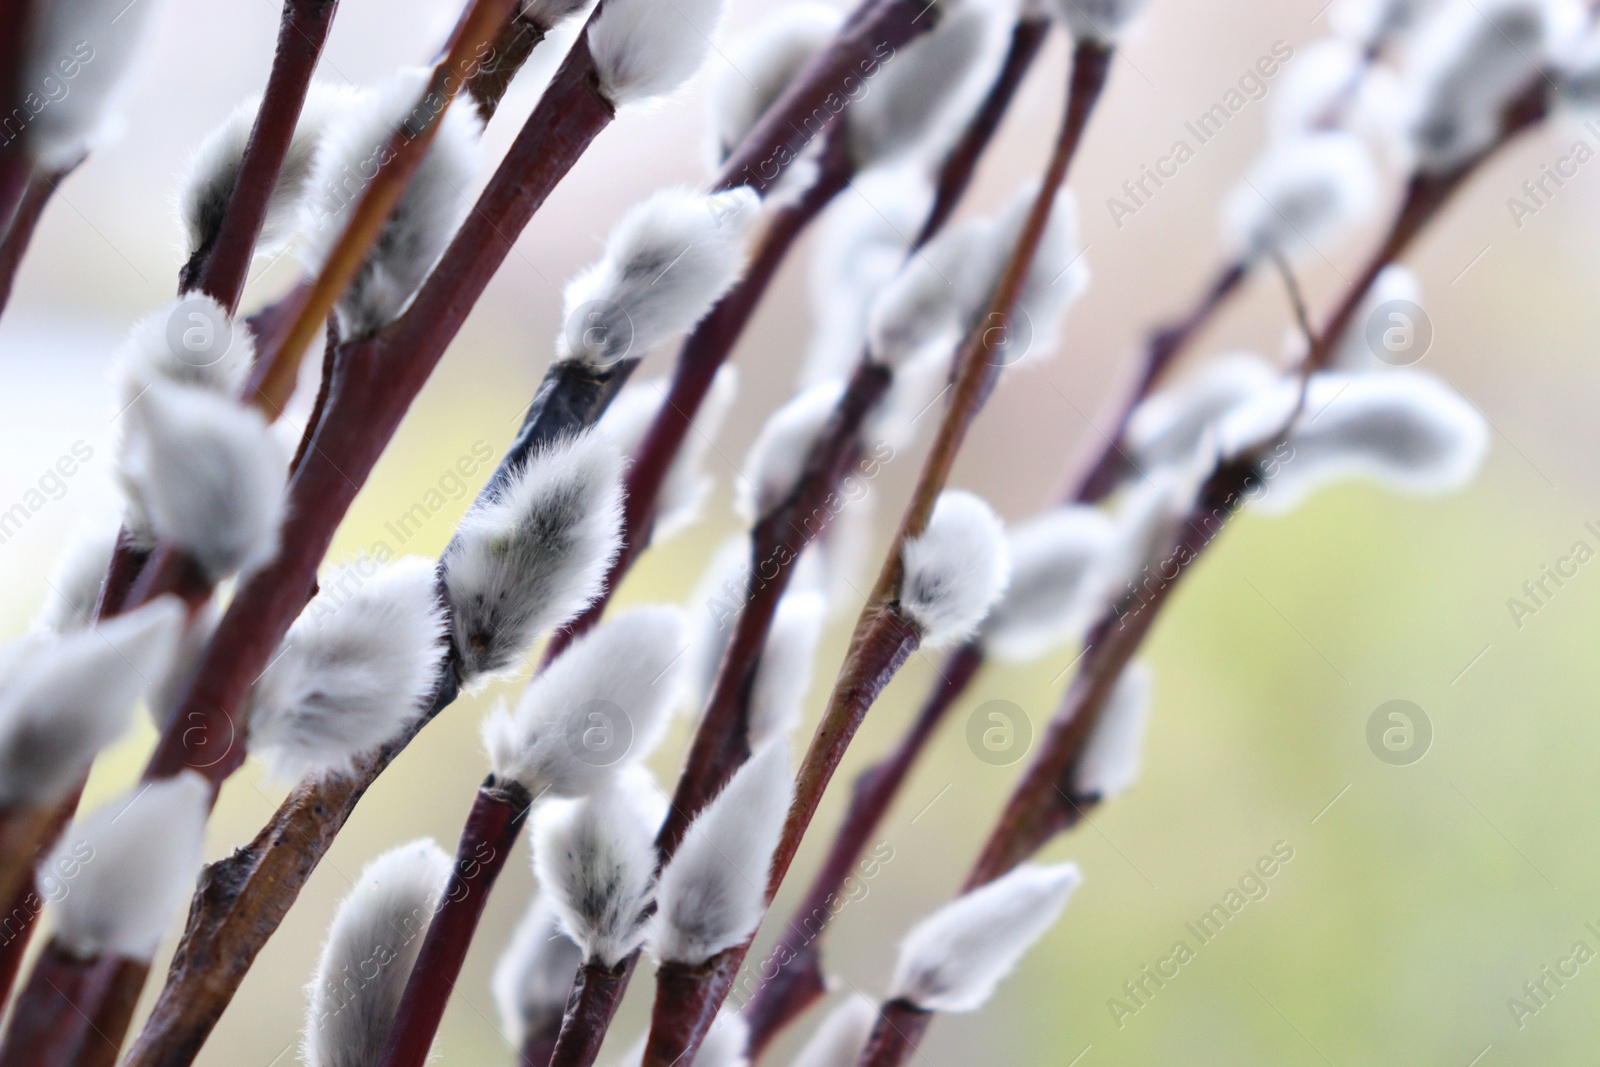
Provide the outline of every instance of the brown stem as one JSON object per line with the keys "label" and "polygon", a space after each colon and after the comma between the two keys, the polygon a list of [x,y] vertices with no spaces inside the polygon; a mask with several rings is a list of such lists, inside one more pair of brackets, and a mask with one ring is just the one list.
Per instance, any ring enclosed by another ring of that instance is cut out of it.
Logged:
{"label": "brown stem", "polygon": [[148,961],[121,958],[115,961],[115,968],[107,983],[108,990],[102,999],[92,1024],[93,1036],[86,1039],[70,1067],[115,1067],[122,1042],[138,1004],[140,993],[148,977],[150,966]]}
{"label": "brown stem", "polygon": [[51,807],[9,811],[0,816],[0,901],[6,901],[6,910],[0,916],[0,1006],[8,999],[44,904],[38,885],[36,870],[70,818],[82,783],[67,798]]}
{"label": "brown stem", "polygon": [[519,4],[502,26],[491,43],[489,53],[467,79],[466,91],[473,99],[481,118],[485,124],[492,118],[514,77],[535,49],[545,38],[546,30],[525,17]]}
{"label": "brown stem", "polygon": [[578,972],[548,1067],[590,1067],[598,1057],[604,1039],[621,999],[637,957],[636,953],[614,968],[608,968],[597,960],[588,960]]}
{"label": "brown stem", "polygon": [[863,770],[855,780],[850,804],[822,865],[768,958],[779,962],[772,977],[760,986],[742,1012],[750,1028],[749,1056],[757,1060],[775,1034],[827,992],[820,964],[819,940],[836,910],[835,904],[902,785],[940,723],[985,662],[981,645],[972,641],[951,653],[939,670],[939,677],[913,724],[892,752]]}
{"label": "brown stem", "polygon": [[1143,363],[1137,380],[1122,405],[1113,430],[1108,434],[1102,451],[1080,477],[1068,495],[1068,499],[1080,503],[1095,503],[1109,495],[1132,470],[1132,461],[1121,448],[1128,424],[1139,404],[1150,392],[1159,378],[1239,290],[1249,274],[1249,263],[1239,261],[1224,267],[1192,308],[1182,317],[1152,333],[1146,343]]}
{"label": "brown stem", "polygon": [[44,212],[57,187],[79,164],[74,163],[51,174],[35,174],[30,181],[0,242],[0,313],[6,308],[22,261]]}
{"label": "brown stem", "polygon": [[515,781],[500,781],[491,776],[478,791],[460,837],[456,860],[445,894],[437,906],[410,976],[378,1067],[420,1067],[424,1064],[490,893],[515,844],[533,802],[529,792]]}
{"label": "brown stem", "polygon": [[968,123],[963,135],[946,157],[937,179],[933,204],[912,246],[919,249],[941,231],[960,202],[975,173],[978,163],[1008,110],[1015,95],[1048,35],[1051,24],[1049,17],[1026,15],[1015,24],[1007,54],[983,101]]}
{"label": "brown stem", "polygon": [[743,950],[737,947],[725,951],[702,964],[663,963],[657,971],[657,989],[647,1043],[640,1067],[669,1067],[681,1063],[692,1063],[695,1054],[716,1019],[719,1007],[730,989],[744,955]]}
{"label": "brown stem", "polygon": [[92,1026],[99,1013],[99,1006],[110,1002],[109,993],[127,961],[112,956],[85,960],[74,957],[58,942],[52,939],[36,961],[28,983],[17,998],[0,1052],[0,1067],[66,1067],[89,1053],[92,1045],[106,1041]]}
{"label": "brown stem", "polygon": [[[364,188],[339,237],[285,329],[266,344],[255,401],[263,409],[280,410],[294,387],[301,358],[343,293],[356,276],[435,138],[448,107],[475,66],[475,57],[508,18],[514,0],[470,0],[441,59],[434,66],[429,83],[407,120],[391,134],[384,156],[385,164]],[[417,123],[418,112],[426,117]]]}
{"label": "brown stem", "polygon": [[238,305],[255,248],[282,165],[290,146],[310,83],[337,9],[338,0],[285,0],[273,64],[224,214],[213,239],[193,254],[180,273],[179,292],[198,290],[212,297],[232,314]]}
{"label": "brown stem", "polygon": [[894,999],[882,1005],[879,1014],[858,1062],[858,1067],[898,1067],[912,1056],[931,1023],[932,1014],[902,999]]}
{"label": "brown stem", "polygon": [[892,378],[887,368],[862,360],[814,448],[790,497],[759,520],[752,531],[750,570],[746,597],[689,752],[657,844],[664,858],[673,855],[694,817],[723,787],[749,755],[748,740],[749,696],[772,622],[801,553],[826,527],[839,503],[836,490],[856,460],[861,425],[888,390]]}
{"label": "brown stem", "polygon": [[526,1033],[520,1046],[518,1067],[548,1067],[557,1042],[564,1013],[557,1012]]}

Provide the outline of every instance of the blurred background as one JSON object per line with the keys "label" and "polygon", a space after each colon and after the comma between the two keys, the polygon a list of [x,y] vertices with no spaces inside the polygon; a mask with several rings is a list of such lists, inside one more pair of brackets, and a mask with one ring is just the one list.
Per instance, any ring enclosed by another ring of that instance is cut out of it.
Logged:
{"label": "blurred background", "polygon": [[[1600,312],[1600,165],[1588,167],[1519,226],[1507,198],[1593,131],[1558,122],[1523,140],[1483,172],[1414,254],[1436,338],[1421,367],[1450,380],[1495,428],[1489,464],[1470,490],[1446,499],[1405,499],[1359,485],[1326,491],[1284,520],[1245,514],[1183,585],[1148,645],[1157,696],[1140,784],[1044,854],[1082,864],[1087,880],[1059,923],[981,1014],[937,1020],[919,1061],[931,1065],[1396,1064],[1588,1064],[1600,1042],[1600,963],[1588,963],[1534,1014],[1515,1019],[1507,1002],[1582,941],[1600,951],[1599,719],[1600,564],[1583,568],[1519,626],[1507,601],[1578,541],[1600,548],[1600,442],[1600,374],[1590,352]],[[81,441],[93,457],[0,547],[0,637],[18,635],[47,591],[43,575],[72,531],[112,515],[109,356],[130,324],[174,292],[178,235],[168,200],[189,148],[266,79],[279,12],[276,0],[168,0],[118,141],[95,154],[49,207],[0,332],[0,507],[10,506]],[[1127,44],[1073,174],[1094,283],[1070,317],[1059,356],[1006,378],[971,438],[954,478],[1015,520],[1035,512],[1100,441],[1148,327],[1190,302],[1218,265],[1217,205],[1260,147],[1267,106],[1252,102],[1137,214],[1117,224],[1106,204],[1280,40],[1297,49],[1329,33],[1321,0],[1156,1]],[[386,529],[481,441],[500,454],[551,355],[564,281],[594,258],[618,214],[656,188],[705,178],[703,74],[692,91],[647,113],[626,113],[597,142],[530,225],[419,401],[340,532],[335,559],[382,540],[406,552],[437,555],[471,496],[461,492],[402,545]],[[476,725],[490,702],[519,692],[514,679],[458,702],[379,780],[255,967],[198,1062],[253,1067],[294,1062],[307,982],[335,904],[367,859],[419,834],[452,846],[484,767]],[[841,988],[881,997],[902,932],[954,892],[1021,765],[993,767],[967,749],[965,721],[985,700],[1011,700],[1042,728],[1069,674],[1070,648],[1026,669],[992,666],[960,706],[881,834],[895,857],[835,922],[824,955]],[[645,557],[621,600],[684,600],[711,549],[733,528],[729,480],[763,417],[791,394],[810,324],[803,254],[789,263],[738,351],[742,397],[712,459],[722,484],[703,524]],[[343,0],[321,73],[364,84],[431,55],[457,10],[444,0]],[[496,891],[436,1047],[444,1063],[507,1064],[487,975],[534,886],[525,859],[514,860]],[[965,210],[992,210],[1041,165],[1056,122],[1067,57],[1057,34],[986,160]],[[775,913],[786,915],[839,811],[844,781],[895,738],[935,673],[916,657],[866,721]],[[1242,346],[1278,356],[1290,320],[1280,284],[1264,273],[1194,351],[1197,358]],[[209,835],[211,859],[250,838],[287,791],[251,764],[227,785]],[[1432,723],[1431,747],[1409,766],[1381,762],[1367,743],[1368,718],[1389,700],[1412,701]],[[1201,946],[1187,929],[1272,850],[1293,855],[1216,938]],[[491,160],[503,150],[566,42],[544,44],[486,135]],[[1369,232],[1303,267],[1313,306],[1326,308],[1373,238]],[[154,737],[144,726],[97,765],[87,805],[127,787]],[[1197,955],[1141,1006],[1122,990],[1184,939]],[[921,458],[917,449],[891,463],[880,483],[880,548]],[[808,707],[814,723],[855,614],[849,605],[829,632]],[[638,981],[612,1034],[611,1058],[641,1032],[653,983]],[[245,305],[260,305],[294,278],[287,260],[259,271]],[[734,32],[774,7],[768,0],[733,0],[726,29]],[[670,782],[688,729],[682,721],[652,764]],[[641,374],[671,365],[664,349]]]}

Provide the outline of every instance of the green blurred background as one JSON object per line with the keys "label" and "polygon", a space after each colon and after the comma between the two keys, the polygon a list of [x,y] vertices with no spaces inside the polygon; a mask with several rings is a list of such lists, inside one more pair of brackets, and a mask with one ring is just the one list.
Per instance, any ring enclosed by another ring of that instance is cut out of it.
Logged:
{"label": "green blurred background", "polygon": [[[1243,516],[1180,590],[1152,638],[1156,701],[1142,782],[1045,854],[1081,862],[1088,879],[1061,921],[981,1014],[938,1021],[918,1062],[1048,1065],[1267,1064],[1576,1064],[1592,1062],[1600,1034],[1600,963],[1588,963],[1520,1027],[1507,1002],[1581,940],[1600,951],[1600,871],[1596,632],[1600,625],[1600,564],[1587,565],[1519,629],[1506,602],[1579,539],[1600,546],[1582,524],[1598,519],[1595,335],[1597,168],[1582,170],[1544,210],[1516,225],[1505,201],[1588,130],[1563,123],[1526,139],[1479,177],[1416,254],[1437,339],[1421,367],[1449,378],[1497,430],[1485,473],[1469,491],[1445,500],[1408,500],[1360,486],[1328,491],[1286,520]],[[19,634],[46,591],[43,575],[69,532],[110,513],[107,357],[129,323],[171,294],[176,266],[168,196],[187,149],[265,77],[279,6],[271,0],[173,0],[157,23],[152,58],[126,108],[126,134],[72,177],[46,217],[0,332],[0,506],[16,500],[80,439],[95,457],[0,550],[0,635]],[[1266,106],[1254,103],[1133,218],[1117,228],[1104,203],[1280,39],[1300,47],[1327,33],[1321,0],[1157,1],[1124,53],[1075,175],[1095,283],[1070,320],[1062,355],[1005,383],[969,443],[955,482],[984,492],[1009,519],[1028,516],[1099,441],[1145,328],[1189,301],[1217,264],[1216,205],[1261,144]],[[550,355],[563,281],[593,257],[623,208],[661,185],[699,181],[703,91],[616,122],[534,220],[419,402],[340,533],[335,556],[366,547],[480,440],[499,452]],[[364,862],[397,842],[428,833],[450,847],[484,766],[475,732],[484,707],[519,688],[512,680],[458,703],[379,781],[252,972],[199,1062],[249,1067],[294,1061],[306,982],[336,901]],[[881,996],[903,930],[953,893],[1018,769],[983,764],[965,746],[964,720],[983,700],[1010,699],[1041,724],[1058,698],[1072,649],[1025,669],[992,667],[957,711],[882,833],[896,857],[839,918],[825,955],[841,986]],[[709,550],[732,528],[727,482],[762,417],[790,393],[808,322],[803,262],[788,267],[741,348],[742,398],[713,462],[722,483],[704,524],[648,556],[626,585],[623,601],[684,599]],[[429,55],[454,12],[439,0],[344,0],[323,73],[363,83]],[[519,856],[493,899],[437,1046],[445,1063],[506,1064],[487,975],[533,885]],[[970,203],[990,209],[1039,166],[1059,105],[1065,48],[1054,40],[985,165]],[[1178,940],[1280,841],[1294,856],[1212,942],[1120,1027],[1107,1003]],[[1278,354],[1288,322],[1279,286],[1264,277],[1205,339],[1200,356],[1240,345]],[[224,790],[207,851],[214,858],[251,836],[286,791],[251,764]],[[1369,716],[1391,699],[1414,701],[1433,723],[1432,750],[1409,767],[1381,763],[1365,740]],[[933,675],[919,658],[895,682],[854,744],[843,775],[889,745]],[[564,41],[544,45],[487,136],[492,158],[507,143]],[[138,772],[152,735],[141,728],[96,768],[90,804],[124,788]],[[1325,307],[1372,234],[1306,264],[1306,288]],[[435,555],[467,502],[464,495],[436,515],[403,550]],[[831,627],[809,704],[814,722],[854,612]],[[615,1029],[612,1056],[640,1032],[652,983],[639,981]],[[883,526],[904,500],[915,452],[882,478]],[[291,280],[291,264],[276,263],[253,283],[257,303]],[[675,772],[683,723],[653,762],[664,778]],[[729,27],[748,24],[770,5],[734,0]],[[840,810],[832,795],[815,828],[824,835]],[[818,847],[810,841],[796,873],[809,874]]]}

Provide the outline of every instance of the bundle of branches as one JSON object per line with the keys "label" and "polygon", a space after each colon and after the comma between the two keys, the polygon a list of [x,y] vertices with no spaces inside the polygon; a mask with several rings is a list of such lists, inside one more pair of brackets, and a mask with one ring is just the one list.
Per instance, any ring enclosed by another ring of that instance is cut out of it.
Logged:
{"label": "bundle of branches", "polygon": [[[1137,653],[1175,585],[1239,509],[1289,510],[1326,483],[1360,477],[1412,494],[1453,491],[1476,475],[1489,435],[1474,407],[1362,327],[1380,310],[1421,290],[1400,259],[1483,162],[1556,109],[1600,100],[1600,62],[1586,9],[1562,0],[1340,0],[1333,35],[1282,77],[1264,153],[1224,207],[1226,255],[1196,305],[1151,335],[1112,434],[1051,508],[1008,529],[980,497],[948,484],[965,438],[996,386],[1055,352],[1066,313],[1089,285],[1067,178],[1140,3],[1130,0],[865,0],[851,13],[796,2],[726,47],[729,69],[710,86],[715,174],[702,189],[661,189],[615,221],[600,259],[568,283],[554,355],[516,436],[439,558],[325,558],[352,501],[523,227],[618,113],[676,91],[711,50],[721,0],[470,0],[432,64],[358,90],[314,78],[337,0],[288,0],[267,85],[198,146],[177,194],[186,252],[175,301],[137,323],[114,360],[122,524],[67,550],[33,632],[0,651],[0,900],[8,903],[0,992],[11,998],[0,1067],[191,1063],[366,789],[460,692],[539,664],[514,707],[498,706],[482,725],[489,772],[466,810],[454,858],[429,839],[399,844],[371,861],[335,914],[309,996],[302,1054],[313,1067],[424,1064],[496,879],[527,825],[539,891],[496,971],[496,995],[520,1064],[591,1065],[640,960],[655,961],[650,1029],[621,1063],[746,1064],[826,995],[821,936],[849,879],[928,741],[986,663],[1071,654],[1072,680],[956,899],[908,928],[882,1004],[854,995],[817,1023],[798,1063],[884,1067],[908,1060],[936,1013],[976,1011],[1061,912],[1084,875],[1073,862],[1036,863],[1039,850],[1135,781],[1153,682]],[[16,0],[0,19],[7,113],[0,155],[0,291],[7,294],[50,197],[104,137],[155,0]],[[738,389],[729,356],[798,237],[818,219],[813,284],[817,322],[794,398],[768,416],[736,480],[744,533],[713,551],[693,604],[607,612],[612,595],[644,550],[696,526],[712,489],[706,456]],[[851,742],[897,670],[918,650],[947,652],[937,683],[897,746],[864,772],[800,907],[760,962],[746,957]],[[1072,53],[1045,164],[996,216],[952,216],[1041,47],[1059,29]],[[921,460],[816,727],[797,764],[791,752],[825,624],[850,604],[882,496],[877,470],[908,453]],[[1285,358],[1211,357],[1173,383],[1168,368],[1263,266],[1283,280],[1299,342]],[[219,788],[252,755],[296,787],[255,839],[202,869],[201,840]],[[473,204],[481,135],[528,56],[565,22],[573,41]],[[1299,295],[1294,264],[1360,230],[1390,185],[1396,194],[1380,239],[1320,324]],[[143,699],[160,732],[142,779],[121,798],[77,816],[85,776]],[[289,248],[300,256],[302,281],[246,317],[239,309],[251,263]],[[677,711],[696,722],[671,792],[643,765]],[[320,374],[296,448],[282,448],[279,422],[320,339]],[[669,378],[630,382],[645,354],[683,337]],[[153,1011],[130,1037],[135,1006],[152,973],[162,982]],[[155,955],[187,899],[189,916],[170,964]],[[22,969],[41,910],[52,934]]]}

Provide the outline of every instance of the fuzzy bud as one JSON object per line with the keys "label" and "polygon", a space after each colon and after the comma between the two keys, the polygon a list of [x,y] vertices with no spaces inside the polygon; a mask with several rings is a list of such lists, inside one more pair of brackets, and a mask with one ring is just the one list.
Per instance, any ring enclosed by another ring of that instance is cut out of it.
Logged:
{"label": "fuzzy bud", "polygon": [[[356,274],[335,305],[341,333],[346,341],[370,336],[400,315],[455,231],[467,208],[466,192],[478,170],[480,124],[472,107],[450,106],[439,119],[436,135]],[[318,272],[336,245],[378,170],[392,160],[390,144],[397,131],[415,137],[432,117],[432,107],[423,102],[430,72],[408,70],[358,97],[330,118],[313,166],[301,229],[306,239],[302,255],[308,272]]]}
{"label": "fuzzy bud", "polygon": [[1414,106],[1408,124],[1418,169],[1427,174],[1448,174],[1488,148],[1499,134],[1506,109],[1519,92],[1545,78],[1541,67],[1577,34],[1575,7],[1564,0],[1449,0],[1420,30],[1408,72]]}
{"label": "fuzzy bud", "polygon": [[1319,249],[1325,243],[1339,238],[1373,209],[1378,194],[1378,177],[1369,151],[1360,138],[1345,131],[1314,131],[1274,143],[1230,195],[1224,205],[1223,222],[1227,238],[1239,255],[1255,260],[1278,251],[1288,255],[1301,255]]}
{"label": "fuzzy bud", "polygon": [[256,356],[252,332],[232,319],[219,303],[203,293],[193,292],[170,301],[158,311],[138,321],[113,360],[124,404],[132,404],[151,383],[158,382],[196,387],[231,399],[240,395]]}
{"label": "fuzzy bud", "polygon": [[586,31],[602,94],[617,108],[674,92],[697,72],[710,50],[722,12],[722,0],[681,0],[667,5],[652,0],[609,0],[590,22]]}
{"label": "fuzzy bud", "polygon": [[[1323,373],[1312,377],[1305,404],[1288,435],[1289,453],[1266,478],[1266,492],[1255,497],[1254,504],[1269,515],[1286,513],[1323,485],[1353,478],[1370,479],[1397,491],[1418,494],[1439,494],[1459,489],[1475,477],[1489,446],[1489,428],[1475,407],[1438,379],[1420,372],[1397,370],[1373,374]],[[1279,433],[1292,412],[1298,391],[1285,388],[1235,410],[1220,427],[1219,438],[1225,455],[1235,456],[1260,447]]]}
{"label": "fuzzy bud", "polygon": [[1258,356],[1240,352],[1211,359],[1179,383],[1152,394],[1138,405],[1129,419],[1124,438],[1137,466],[1145,469],[1188,462],[1197,454],[1206,435],[1220,418],[1235,407],[1279,385],[1284,380],[1280,372]]}
{"label": "fuzzy bud", "polygon": [[654,840],[657,828],[647,813],[613,785],[580,800],[551,800],[538,807],[533,828],[534,866],[538,881],[549,895],[564,932],[578,944],[585,958],[612,967],[639,947],[643,939],[647,908],[650,903],[657,861]]}
{"label": "fuzzy bud", "polygon": [[[1419,341],[1415,309],[1420,309],[1422,298],[1421,284],[1415,273],[1402,264],[1391,264],[1378,275],[1344,336],[1335,349],[1330,362],[1335,369],[1354,372],[1381,371],[1390,367],[1415,362],[1422,353],[1412,347]],[[1375,338],[1372,334],[1375,325],[1378,329]]]}
{"label": "fuzzy bud", "polygon": [[363,558],[327,577],[318,593],[285,636],[277,654],[251,690],[249,713],[250,750],[266,759],[274,775],[286,780],[348,770],[354,758],[388,741],[419,714],[433,690],[444,651],[444,622],[436,593],[433,563],[420,557],[407,557],[385,566]]}
{"label": "fuzzy bud", "polygon": [[811,0],[800,0],[778,10],[725,48],[726,62],[716,70],[709,85],[716,160],[719,164],[726,159],[812,58],[831,42],[843,21],[839,10]]}
{"label": "fuzzy bud", "polygon": [[752,522],[767,514],[791,495],[796,488],[808,458],[843,395],[843,385],[836,380],[808,388],[792,399],[768,418],[746,455],[738,488],[739,513]]}
{"label": "fuzzy bud", "polygon": [[115,109],[132,74],[148,28],[161,4],[151,3],[128,4],[123,0],[57,0],[33,5],[29,38],[16,85],[32,98],[16,114],[29,116],[21,130],[27,152],[41,168],[51,172],[71,165],[106,138],[116,124]]}
{"label": "fuzzy bud", "polygon": [[513,714],[499,707],[484,721],[483,738],[496,777],[516,780],[536,797],[547,792],[556,797],[585,797],[604,785],[622,761],[640,759],[656,744],[677,695],[684,640],[684,619],[680,610],[645,606],[604,623],[575,641],[529,685]]}
{"label": "fuzzy bud", "polygon": [[[713,476],[704,469],[707,456],[712,449],[738,394],[738,371],[727,363],[718,369],[708,392],[694,416],[689,431],[665,475],[655,501],[654,518],[649,540],[655,546],[698,522],[715,482]],[[629,385],[618,394],[596,427],[612,439],[621,455],[634,457],[667,398],[668,383],[659,379]]]}
{"label": "fuzzy bud", "polygon": [[915,926],[903,940],[891,988],[891,997],[905,1000],[925,1011],[968,1012],[979,1009],[1032,945],[1049,929],[1082,879],[1075,863],[1047,866],[1023,864],[1002,877],[961,896]]}
{"label": "fuzzy bud", "polygon": [[743,941],[755,930],[765,910],[764,897],[772,860],[793,793],[787,740],[777,739],[755,754],[737,771],[722,792],[695,818],[677,852],[663,871],[657,891],[658,910],[652,921],[649,940],[653,951],[661,960],[696,965]]}
{"label": "fuzzy bud", "polygon": [[199,868],[211,796],[210,785],[197,772],[185,771],[176,777],[147,783],[101,807],[68,829],[42,868],[46,881],[59,880],[59,885],[42,884],[47,896],[57,900],[55,939],[77,957],[89,959],[106,955],[149,962],[164,932],[189,897]]}
{"label": "fuzzy bud", "polygon": [[85,773],[95,754],[125,731],[133,702],[166,670],[175,651],[185,612],[176,597],[162,597],[132,612],[61,635],[37,633],[0,648],[0,809],[41,805],[56,801]]}
{"label": "fuzzy bud", "polygon": [[604,435],[589,433],[558,441],[532,455],[493,499],[475,504],[462,521],[441,562],[443,592],[451,611],[452,634],[464,681],[516,665],[540,634],[565,622],[586,607],[599,592],[620,543],[622,458]]}
{"label": "fuzzy bud", "polygon": [[136,535],[171,543],[191,554],[214,580],[261,566],[276,553],[288,463],[261,412],[194,386],[152,382],[128,409],[117,470],[127,496],[129,529]]}
{"label": "fuzzy bud", "polygon": [[578,946],[563,932],[549,894],[541,893],[531,902],[494,969],[492,987],[505,1035],[513,1047],[522,1048],[530,1034],[558,1028],[575,974],[585,960]]}
{"label": "fuzzy bud", "polygon": [[988,88],[1008,40],[1012,17],[1009,5],[970,2],[946,4],[935,28],[899,50],[870,77],[870,89],[851,104],[847,117],[850,151],[859,172],[910,158],[933,160],[940,158],[956,138]]}
{"label": "fuzzy bud", "polygon": [[804,703],[810,687],[816,653],[826,615],[826,600],[820,593],[796,589],[785,595],[778,606],[760,658],[749,701],[749,745],[752,750],[759,749],[770,739],[788,736],[800,720]]}
{"label": "fuzzy bud", "polygon": [[818,225],[808,274],[813,326],[800,384],[805,387],[849,375],[860,358],[871,310],[885,286],[902,270],[912,238],[920,231],[933,195],[923,168],[909,165],[883,168],[861,175],[826,211]]}
{"label": "fuzzy bud", "polygon": [[351,892],[341,901],[330,928],[316,972],[308,988],[309,1001],[302,1051],[307,1067],[370,1067],[378,1062],[436,906],[447,885],[452,865],[450,857],[431,839],[420,839],[388,851],[365,866]]}
{"label": "fuzzy bud", "polygon": [[603,259],[570,282],[563,295],[565,327],[557,340],[558,358],[579,360],[596,368],[605,368],[630,355],[639,358],[674,334],[692,328],[734,282],[744,267],[746,238],[758,213],[760,200],[747,186],[709,195],[682,189],[664,189],[629,210],[611,231]]}
{"label": "fuzzy bud", "polygon": [[[177,214],[184,233],[184,254],[186,258],[209,246],[216,237],[237,182],[239,172],[260,105],[259,96],[242,101],[194,150],[176,194]],[[311,185],[314,162],[322,138],[333,118],[356,102],[357,94],[346,86],[314,83],[309,89],[268,203],[263,225],[252,252],[256,257],[270,257],[285,250],[296,235],[302,219],[303,199]]]}
{"label": "fuzzy bud", "polygon": [[879,1014],[877,1005],[858,991],[850,995],[825,1017],[794,1060],[792,1067],[851,1067],[859,1061]]}
{"label": "fuzzy bud", "polygon": [[941,493],[925,531],[904,543],[901,552],[903,572],[898,610],[920,629],[923,648],[944,648],[971,635],[1003,593],[1009,580],[1010,566],[1002,524],[989,506],[974,494],[953,490]]}
{"label": "fuzzy bud", "polygon": [[1073,773],[1073,791],[1078,796],[1108,799],[1118,796],[1132,786],[1140,769],[1143,740],[1150,702],[1151,673],[1142,663],[1131,663],[1124,669],[1107,698]]}
{"label": "fuzzy bud", "polygon": [[1333,36],[1296,50],[1293,62],[1285,65],[1269,105],[1269,127],[1272,139],[1287,139],[1328,124],[1328,120],[1337,117],[1343,103],[1351,100],[1367,70],[1367,64],[1361,48],[1351,41]]}
{"label": "fuzzy bud", "polygon": [[81,630],[93,623],[103,582],[116,546],[116,533],[111,529],[75,536],[61,553],[47,582],[50,592],[34,618],[33,629],[38,633],[65,634]]}
{"label": "fuzzy bud", "polygon": [[1003,659],[1016,662],[1028,661],[1059,645],[1079,639],[1104,608],[1110,591],[1104,560],[1116,538],[1115,526],[1103,511],[1086,505],[1058,508],[1010,530],[1007,541],[1012,571],[1007,589],[982,626],[984,647]]}

